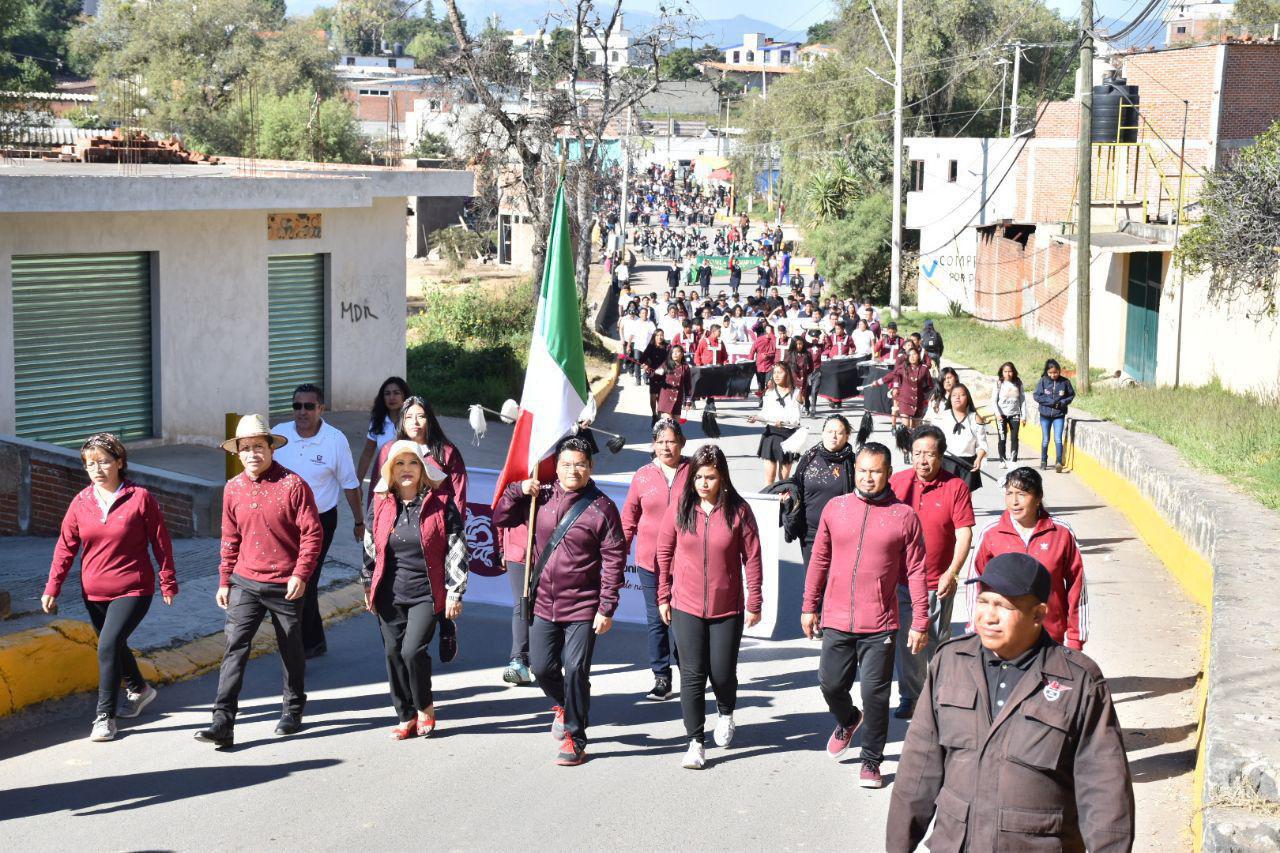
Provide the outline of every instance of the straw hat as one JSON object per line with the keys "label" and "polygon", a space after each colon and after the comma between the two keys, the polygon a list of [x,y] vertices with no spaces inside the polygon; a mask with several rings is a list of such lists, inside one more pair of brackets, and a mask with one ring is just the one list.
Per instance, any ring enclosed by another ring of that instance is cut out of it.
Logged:
{"label": "straw hat", "polygon": [[243,438],[260,437],[266,437],[270,439],[272,450],[276,450],[286,445],[288,441],[284,436],[272,433],[266,419],[256,413],[241,417],[237,425],[234,438],[227,440],[220,445],[227,452],[235,455],[238,451],[238,441]]}
{"label": "straw hat", "polygon": [[423,466],[425,478],[433,488],[445,480],[447,475],[431,457],[425,455],[423,447],[415,442],[410,440],[401,439],[394,442],[391,447],[380,471],[380,480],[374,488],[374,492],[389,492],[391,487],[393,466],[397,457],[407,454],[414,455]]}

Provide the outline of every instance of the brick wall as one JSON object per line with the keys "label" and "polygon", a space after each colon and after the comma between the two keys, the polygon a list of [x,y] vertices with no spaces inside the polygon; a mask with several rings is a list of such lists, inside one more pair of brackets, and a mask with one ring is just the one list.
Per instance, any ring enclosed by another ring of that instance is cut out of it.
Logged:
{"label": "brick wall", "polygon": [[1040,118],[1035,127],[1035,137],[1040,138],[1076,138],[1078,130],[1080,107],[1077,101],[1068,101],[1041,102],[1037,107],[1037,114]]}
{"label": "brick wall", "polygon": [[1223,71],[1223,90],[1218,138],[1220,143],[1250,139],[1262,133],[1280,118],[1280,44],[1253,44],[1234,43],[1227,45]]}
{"label": "brick wall", "polygon": [[[1187,101],[1187,136],[1189,140],[1210,140],[1214,118],[1212,113],[1218,45],[1207,45],[1188,49],[1135,54],[1126,57],[1123,64],[1123,73],[1129,84],[1138,86],[1141,113],[1145,121],[1139,121],[1139,140],[1158,143],[1157,133],[1176,148],[1181,135],[1184,110],[1183,100]],[[1133,121],[1126,115],[1124,123],[1129,124]]]}
{"label": "brick wall", "polygon": [[[60,449],[28,453],[12,444],[0,441],[0,535],[28,535],[49,536],[58,535],[64,514],[71,501],[89,482],[76,453]],[[198,513],[194,496],[150,481],[143,484],[159,504],[172,537],[189,537],[196,535],[195,518]],[[27,529],[21,528],[22,509],[26,509]],[[204,535],[217,534],[211,528]]]}
{"label": "brick wall", "polygon": [[975,316],[981,320],[1025,329],[1036,337],[1061,346],[1064,334],[1072,247],[1061,243],[1052,243],[1037,249],[1035,229],[1027,226],[997,226],[979,229],[975,282]]}

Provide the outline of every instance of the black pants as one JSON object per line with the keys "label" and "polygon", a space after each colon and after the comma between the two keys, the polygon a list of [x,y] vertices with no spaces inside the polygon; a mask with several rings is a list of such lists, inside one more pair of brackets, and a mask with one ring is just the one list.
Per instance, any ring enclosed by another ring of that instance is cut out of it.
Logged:
{"label": "black pants", "polygon": [[95,601],[84,598],[84,603],[98,638],[99,693],[96,714],[115,718],[120,684],[122,679],[128,690],[138,694],[146,685],[133,654],[127,644],[129,638],[149,609],[153,596],[122,597],[107,601]]}
{"label": "black pants", "polygon": [[375,602],[387,663],[388,679],[393,702],[401,722],[414,719],[417,711],[425,710],[433,705],[431,677],[432,673],[432,660],[428,649],[437,624],[434,599],[407,606],[395,603],[393,594],[386,593]]}
{"label": "black pants", "polygon": [[[998,448],[1000,460],[1012,459],[1016,460],[1018,456],[1020,421],[1017,417],[1008,418],[997,413]],[[1006,436],[1009,443],[1010,455],[1006,457]]]}
{"label": "black pants", "polygon": [[721,716],[730,714],[735,710],[738,683],[736,669],[744,622],[743,614],[708,620],[673,608],[672,623],[681,652],[679,663],[681,676],[680,699],[687,738],[700,742],[704,740],[705,720],[705,688],[709,676],[715,694],[717,709]]}
{"label": "black pants", "polygon": [[651,669],[656,677],[661,677],[670,680],[672,673],[672,651],[669,626],[661,619],[657,598],[657,573],[640,567],[638,572],[645,601],[648,651]]}
{"label": "black pants", "polygon": [[883,761],[883,750],[887,737],[891,685],[895,655],[895,631],[864,634],[852,634],[824,627],[819,670],[820,686],[829,708],[840,726],[849,726],[855,719],[855,708],[851,698],[851,689],[855,679],[860,680],[863,715],[861,759],[877,762]]}
{"label": "black pants", "polygon": [[566,731],[580,747],[585,747],[590,705],[590,668],[596,637],[591,620],[571,622],[552,622],[535,616],[530,631],[530,646],[531,668],[545,695],[564,710]]}
{"label": "black pants", "polygon": [[301,600],[285,600],[286,584],[258,582],[233,575],[225,627],[227,645],[220,671],[213,717],[233,721],[238,710],[238,699],[254,637],[264,618],[269,615],[272,621],[283,666],[283,703],[285,712],[301,716],[305,702],[305,659],[301,630]]}
{"label": "black pants", "polygon": [[307,584],[302,600],[301,617],[302,644],[307,654],[326,651],[326,641],[323,622],[318,605],[318,593],[322,567],[334,538],[338,516],[337,506],[319,514],[323,535],[322,543],[315,570]]}
{"label": "black pants", "polygon": [[506,561],[507,576],[509,581],[513,600],[511,626],[512,642],[510,658],[529,666],[529,625],[524,618],[521,609],[521,599],[524,593],[525,564],[521,562]]}
{"label": "black pants", "polygon": [[755,373],[758,389],[757,397],[762,401],[764,393],[770,380],[772,370],[768,371],[756,371]]}

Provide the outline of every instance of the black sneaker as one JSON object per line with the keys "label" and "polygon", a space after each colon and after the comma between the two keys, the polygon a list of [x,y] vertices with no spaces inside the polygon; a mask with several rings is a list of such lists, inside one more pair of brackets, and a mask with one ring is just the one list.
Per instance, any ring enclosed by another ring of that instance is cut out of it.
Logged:
{"label": "black sneaker", "polygon": [[656,701],[661,701],[670,697],[673,692],[672,685],[672,681],[670,677],[656,676],[653,688],[646,694],[646,698]]}
{"label": "black sneaker", "polygon": [[911,699],[903,698],[894,712],[894,717],[898,719],[908,720],[912,719],[914,713],[915,701]]}
{"label": "black sneaker", "polygon": [[234,744],[233,726],[229,720],[215,719],[210,726],[194,733],[194,739],[201,742],[213,744],[217,748],[228,748]]}
{"label": "black sneaker", "polygon": [[1047,471],[1049,467],[1047,461],[1043,460],[1040,465],[1040,470]]}
{"label": "black sneaker", "polygon": [[439,651],[441,663],[447,663],[451,662],[456,658],[459,651],[459,644],[456,623],[452,620],[446,619],[441,621],[440,630]]}
{"label": "black sneaker", "polygon": [[295,734],[301,730],[302,726],[301,720],[299,716],[288,713],[284,713],[274,731],[277,736],[289,736]]}

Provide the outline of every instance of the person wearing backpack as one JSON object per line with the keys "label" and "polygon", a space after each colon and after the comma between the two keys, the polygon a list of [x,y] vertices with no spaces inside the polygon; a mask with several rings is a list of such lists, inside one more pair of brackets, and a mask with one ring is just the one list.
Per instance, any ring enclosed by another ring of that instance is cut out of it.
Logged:
{"label": "person wearing backpack", "polygon": [[590,699],[590,668],[596,637],[610,630],[624,580],[627,552],[618,506],[597,488],[591,477],[593,467],[590,446],[579,437],[562,439],[556,451],[556,483],[540,484],[536,477],[508,485],[494,509],[492,522],[498,527],[516,527],[528,521],[531,501],[537,498],[537,510],[527,555],[530,562],[527,616],[530,620],[530,666],[539,686],[554,704],[551,734],[561,745],[555,762],[563,767],[584,764]]}

